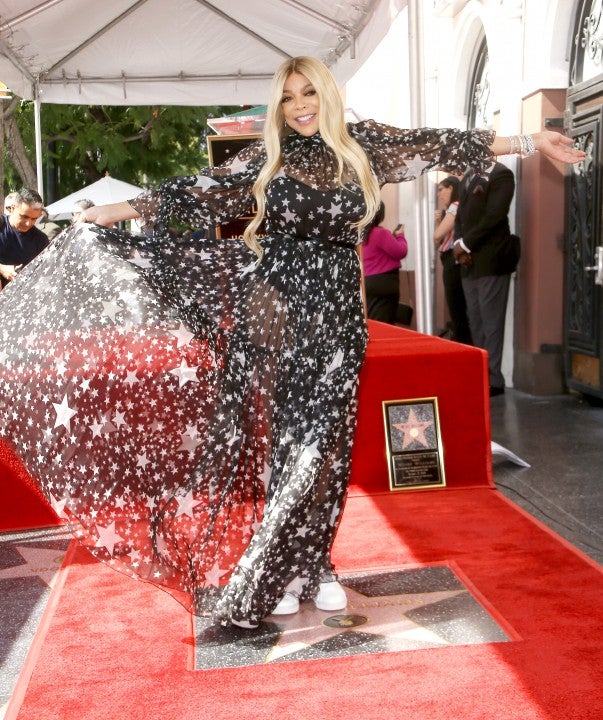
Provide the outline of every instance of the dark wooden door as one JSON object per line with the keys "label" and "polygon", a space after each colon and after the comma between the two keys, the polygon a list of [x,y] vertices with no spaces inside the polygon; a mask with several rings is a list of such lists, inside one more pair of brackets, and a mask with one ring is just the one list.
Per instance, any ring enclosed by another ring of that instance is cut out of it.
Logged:
{"label": "dark wooden door", "polygon": [[569,179],[568,196],[568,225],[566,255],[565,320],[566,374],[568,387],[603,398],[603,348],[602,344],[603,294],[603,256],[601,178],[603,135],[603,81],[568,94],[568,108],[571,121],[568,131],[578,146],[587,152],[586,160],[573,168]]}
{"label": "dark wooden door", "polygon": [[602,3],[589,0],[580,4],[576,18],[570,89],[567,96],[565,130],[587,154],[585,161],[573,167],[569,176],[567,192],[568,221],[566,246],[564,331],[566,356],[566,379],[568,387],[603,399],[603,184],[603,66],[601,62],[600,28],[603,24]]}

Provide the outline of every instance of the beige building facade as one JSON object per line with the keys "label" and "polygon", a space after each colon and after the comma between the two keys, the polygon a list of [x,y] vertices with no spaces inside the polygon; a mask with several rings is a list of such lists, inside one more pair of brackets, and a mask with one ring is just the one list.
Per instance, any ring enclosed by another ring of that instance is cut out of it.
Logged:
{"label": "beige building facade", "polygon": [[[404,9],[377,51],[346,87],[346,103],[359,115],[402,126],[412,126],[418,118],[424,126],[491,127],[502,134],[531,133],[548,127],[568,133],[587,151],[587,160],[574,168],[563,167],[537,155],[521,159],[515,156],[500,158],[514,173],[518,185],[510,219],[512,228],[522,239],[522,260],[515,276],[509,303],[503,368],[507,384],[532,394],[553,394],[570,389],[600,398],[603,394],[601,366],[603,343],[602,275],[597,263],[603,262],[601,192],[601,118],[603,111],[603,2],[598,0],[417,0]],[[446,313],[440,281],[441,270],[430,241],[437,177],[434,173],[419,190],[411,183],[383,189],[392,225],[399,219],[406,223],[411,250],[402,272],[412,275],[420,330],[436,334],[446,325]]]}

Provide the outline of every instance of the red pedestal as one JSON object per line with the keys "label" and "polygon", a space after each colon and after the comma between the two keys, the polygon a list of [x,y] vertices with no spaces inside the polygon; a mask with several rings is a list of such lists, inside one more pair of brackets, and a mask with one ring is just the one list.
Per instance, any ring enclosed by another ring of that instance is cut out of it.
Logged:
{"label": "red pedestal", "polygon": [[382,403],[386,401],[407,400],[437,397],[438,403],[446,488],[494,485],[491,470],[491,439],[487,355],[483,350],[382,323],[369,321],[369,341],[365,363],[360,376],[358,421],[352,458],[351,490],[370,494],[390,490]]}

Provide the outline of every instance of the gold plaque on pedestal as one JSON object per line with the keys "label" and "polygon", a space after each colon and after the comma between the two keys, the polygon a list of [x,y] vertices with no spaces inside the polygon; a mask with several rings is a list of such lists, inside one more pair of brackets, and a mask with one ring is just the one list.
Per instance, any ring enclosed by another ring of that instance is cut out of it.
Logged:
{"label": "gold plaque on pedestal", "polygon": [[445,486],[445,478],[437,399],[437,397],[416,399],[385,401],[383,405],[390,487],[391,491],[440,487]]}

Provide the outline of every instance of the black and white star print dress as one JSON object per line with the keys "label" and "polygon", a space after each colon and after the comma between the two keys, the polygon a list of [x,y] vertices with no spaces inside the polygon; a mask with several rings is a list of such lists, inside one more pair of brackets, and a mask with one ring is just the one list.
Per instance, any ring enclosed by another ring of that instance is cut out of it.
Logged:
{"label": "black and white star print dress", "polygon": [[[263,261],[240,240],[177,240],[166,231],[173,218],[196,227],[209,227],[237,217],[251,204],[253,183],[266,157],[261,140],[249,146],[226,165],[202,171],[198,176],[175,178],[131,201],[152,231],[148,236],[88,225],[65,231],[0,294],[0,430],[2,439],[14,449],[57,512],[94,556],[119,570],[164,587],[196,613],[212,613],[216,621],[258,620],[270,613],[292,579],[302,578],[304,600],[315,596],[319,580],[330,574],[329,553],[345,499],[355,419],[357,381],[367,339],[361,299],[356,223],[365,213],[362,194],[352,181],[338,186],[333,156],[319,134],[306,138],[293,133],[283,141],[283,166],[268,186]],[[431,168],[462,173],[469,164],[482,169],[490,162],[491,133],[432,130],[400,130],[369,121],[348,126],[366,153],[380,184],[410,179]]]}

